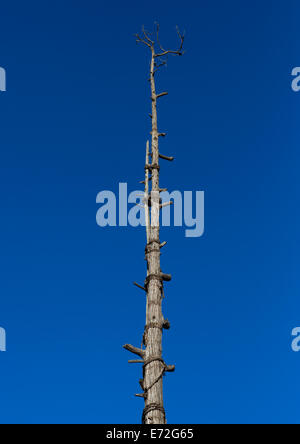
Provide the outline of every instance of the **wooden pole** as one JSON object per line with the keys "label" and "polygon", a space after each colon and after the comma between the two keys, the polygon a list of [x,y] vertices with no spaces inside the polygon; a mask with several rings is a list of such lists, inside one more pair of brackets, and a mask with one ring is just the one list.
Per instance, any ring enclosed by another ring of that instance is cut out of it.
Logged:
{"label": "wooden pole", "polygon": [[[150,116],[152,121],[152,132],[151,153],[149,153],[149,141],[146,146],[145,183],[145,212],[147,245],[146,246],[147,276],[143,287],[135,283],[140,288],[146,291],[147,300],[146,305],[146,323],[141,350],[128,344],[123,347],[143,359],[129,362],[134,363],[143,363],[143,378],[140,382],[144,394],[135,395],[144,398],[145,406],[143,413],[142,422],[146,424],[166,424],[166,417],[163,399],[163,375],[167,372],[174,372],[175,366],[167,366],[162,357],[162,333],[164,328],[169,330],[170,326],[169,321],[164,319],[162,311],[163,289],[163,282],[172,280],[170,275],[161,272],[161,248],[165,246],[166,242],[160,243],[160,231],[159,216],[161,207],[160,202],[160,192],[165,191],[159,187],[160,169],[159,160],[173,160],[174,158],[161,155],[159,151],[159,138],[167,135],[158,131],[157,101],[162,97],[167,96],[167,92],[157,94],[156,90],[155,75],[158,69],[166,64],[164,57],[170,54],[177,55],[182,55],[184,36],[177,30],[180,41],[180,47],[177,51],[166,50],[161,46],[159,38],[159,27],[157,24],[155,41],[143,27],[142,36],[136,34],[137,42],[144,44],[151,49],[150,79],[152,112]],[[151,171],[151,192],[150,194],[149,180]],[[150,154],[152,158],[151,164],[148,163]],[[158,46],[159,51],[155,52]],[[151,219],[149,212],[150,205]]]}

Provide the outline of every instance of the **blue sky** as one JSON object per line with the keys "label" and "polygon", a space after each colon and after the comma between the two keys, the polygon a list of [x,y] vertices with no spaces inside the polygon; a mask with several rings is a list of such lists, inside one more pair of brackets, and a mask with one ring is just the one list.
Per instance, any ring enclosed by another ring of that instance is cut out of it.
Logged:
{"label": "blue sky", "polygon": [[300,9],[296,1],[159,1],[104,2],[92,0],[11,1],[1,3],[0,30],[0,66],[7,70],[7,93],[0,93],[1,160],[0,165],[1,233],[0,326],[6,328],[8,352],[0,354],[1,399],[0,423],[140,423],[143,401],[132,396],[139,391],[140,368],[127,365],[130,355],[121,348],[124,343],[140,344],[144,324],[145,300],[142,292],[132,286],[132,281],[142,282],[145,276],[144,248],[145,236],[143,229],[98,227],[95,222],[97,193],[105,189],[117,191],[119,182],[126,182],[133,191],[144,174],[144,145],[149,132],[148,54],[132,37],[144,23],[149,28],[158,20],[166,46],[174,43],[176,23],[187,32],[185,58],[172,58],[158,80],[159,90],[169,90],[169,98],[164,98],[159,110],[160,128],[169,132],[161,150],[176,157],[176,162],[162,166],[162,184],[172,190],[204,190],[206,199],[205,236],[187,240],[182,229],[165,228],[160,238],[169,242],[162,255],[163,271],[173,274],[173,281],[167,285],[164,312],[173,326],[164,336],[164,352],[167,363],[176,364],[176,373],[165,377],[165,401],[169,423],[299,423],[299,385],[300,355],[291,351],[291,330],[300,325],[299,278],[299,124],[300,93],[291,91],[291,70],[300,64],[298,20]]}

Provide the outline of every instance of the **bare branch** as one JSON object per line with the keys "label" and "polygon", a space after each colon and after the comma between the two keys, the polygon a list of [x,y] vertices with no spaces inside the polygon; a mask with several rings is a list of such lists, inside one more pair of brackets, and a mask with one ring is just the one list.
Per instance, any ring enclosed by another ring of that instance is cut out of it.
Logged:
{"label": "bare branch", "polygon": [[155,69],[153,72],[154,75],[161,67],[166,66],[167,66],[167,60],[162,59],[158,59],[158,60],[159,61],[154,63]]}
{"label": "bare branch", "polygon": [[162,92],[164,93],[157,94],[156,97],[157,99],[168,95],[168,92]]}
{"label": "bare branch", "polygon": [[164,203],[160,205],[160,208],[163,208],[170,205],[173,205],[173,201],[169,201],[169,202]]}
{"label": "bare branch", "polygon": [[124,349],[128,351],[141,357],[142,358],[144,358],[145,352],[142,350],[129,344],[127,344],[123,346]]}
{"label": "bare branch", "polygon": [[159,154],[159,157],[162,159],[169,161],[173,161],[174,159],[174,157],[171,157],[165,156],[161,154]]}
{"label": "bare branch", "polygon": [[176,28],[178,36],[180,40],[180,45],[178,49],[179,50],[164,50],[161,45],[158,37],[158,43],[160,48],[162,52],[157,54],[155,54],[155,58],[162,57],[163,57],[170,54],[182,56],[184,52],[183,53],[183,48],[185,37],[185,35],[181,33],[178,26]]}
{"label": "bare branch", "polygon": [[142,394],[135,394],[135,397],[145,398],[148,396],[144,393]]}
{"label": "bare branch", "polygon": [[157,42],[162,52],[166,52],[166,51],[162,46],[160,42],[159,33],[160,26],[159,23],[156,23],[156,34]]}
{"label": "bare branch", "polygon": [[167,60],[161,59],[162,60],[157,60],[159,61],[155,62],[154,66],[156,66],[154,67],[158,69],[159,67],[167,65]]}
{"label": "bare branch", "polygon": [[175,365],[167,365],[165,369],[166,372],[174,372],[175,370]]}
{"label": "bare branch", "polygon": [[149,36],[147,31],[145,29],[144,24],[142,27],[142,31],[146,39],[152,47],[154,45],[154,41],[151,40]]}
{"label": "bare branch", "polygon": [[169,282],[172,280],[172,275],[163,273],[161,273],[161,276],[164,281]]}
{"label": "bare branch", "polygon": [[140,289],[144,290],[145,291],[146,291],[145,287],[142,286],[135,282],[133,284]]}
{"label": "bare branch", "polygon": [[135,34],[137,44],[138,43],[142,43],[149,47],[150,48],[152,47],[150,43],[149,43],[143,39],[141,38],[139,34]]}
{"label": "bare branch", "polygon": [[165,56],[169,54],[171,54],[181,56],[185,53],[182,52],[177,50],[178,51],[167,50],[169,51],[167,51],[164,53],[159,54],[155,54],[155,57],[160,57]]}
{"label": "bare branch", "polygon": [[184,43],[185,37],[185,33],[181,34],[181,33],[178,26],[176,26],[177,33],[181,43],[180,46],[179,51],[182,51]]}
{"label": "bare branch", "polygon": [[[185,38],[185,34],[180,32],[178,25],[176,29],[180,42],[179,48],[176,50],[166,50],[162,45],[160,41],[159,34],[159,25],[160,24],[156,23],[156,42],[150,37],[151,34],[147,31],[143,25],[142,28],[142,37],[139,33],[135,34],[136,42],[141,43],[147,46],[152,50],[157,42],[157,44],[161,52],[154,54],[154,59],[159,59],[166,56],[170,54],[182,56],[184,52],[183,47]],[[153,71],[153,75],[161,67],[167,64],[167,60],[162,60],[155,64],[155,68],[157,68]]]}

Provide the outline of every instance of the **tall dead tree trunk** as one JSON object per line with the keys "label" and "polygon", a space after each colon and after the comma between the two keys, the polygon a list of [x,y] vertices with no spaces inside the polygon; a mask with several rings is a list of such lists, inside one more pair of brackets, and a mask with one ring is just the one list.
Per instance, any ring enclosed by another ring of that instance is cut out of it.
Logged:
{"label": "tall dead tree trunk", "polygon": [[[164,281],[171,281],[171,275],[162,273],[160,260],[161,249],[166,243],[160,243],[160,227],[159,218],[161,206],[160,193],[167,190],[160,188],[159,177],[160,170],[159,159],[171,161],[175,158],[162,155],[159,151],[159,138],[167,135],[158,131],[157,103],[160,98],[167,95],[166,91],[157,95],[155,80],[155,74],[160,67],[166,65],[166,58],[169,54],[178,55],[183,55],[184,36],[177,30],[180,41],[179,50],[166,50],[161,46],[159,38],[159,26],[156,25],[156,38],[153,40],[151,35],[143,28],[142,35],[136,34],[137,41],[147,46],[151,50],[150,78],[152,110],[151,118],[152,122],[152,133],[151,154],[149,150],[149,141],[146,147],[145,184],[145,204],[147,243],[145,251],[147,266],[147,276],[143,287],[135,283],[135,285],[144,290],[147,296],[146,323],[141,349],[128,344],[123,347],[143,359],[128,362],[133,363],[143,363],[143,378],[140,383],[143,393],[135,396],[143,397],[145,401],[145,407],[143,413],[142,422],[146,424],[166,424],[166,417],[163,400],[163,377],[166,372],[172,372],[176,369],[174,365],[167,366],[162,357],[162,337],[163,329],[170,329],[169,321],[164,319],[162,311],[163,289]],[[153,160],[149,164],[149,154]],[[149,185],[150,181],[152,184],[151,193]],[[151,215],[150,219],[149,208]]]}

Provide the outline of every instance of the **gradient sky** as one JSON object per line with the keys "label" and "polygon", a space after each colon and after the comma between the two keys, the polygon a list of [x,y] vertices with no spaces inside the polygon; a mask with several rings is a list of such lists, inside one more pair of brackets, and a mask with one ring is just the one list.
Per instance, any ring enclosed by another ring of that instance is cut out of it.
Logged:
{"label": "gradient sky", "polygon": [[300,5],[296,0],[160,1],[122,1],[68,0],[12,1],[0,3],[0,65],[7,70],[7,93],[0,93],[0,165],[1,233],[0,326],[6,328],[8,352],[0,354],[0,423],[139,423],[144,402],[132,396],[139,391],[140,367],[127,365],[130,354],[121,348],[124,343],[140,344],[144,325],[145,297],[131,282],[143,282],[145,275],[144,249],[145,235],[143,228],[100,228],[95,223],[97,193],[105,189],[117,192],[119,182],[128,182],[129,190],[135,190],[144,173],[144,148],[149,129],[148,51],[136,45],[133,36],[144,23],[149,29],[156,20],[161,23],[161,37],[167,46],[176,41],[175,24],[187,30],[185,57],[171,59],[159,78],[158,89],[170,91],[159,107],[160,129],[169,132],[161,151],[176,156],[176,163],[162,165],[162,184],[172,190],[204,190],[206,198],[205,235],[198,239],[185,239],[183,228],[164,228],[160,239],[169,241],[162,254],[163,271],[173,274],[173,281],[166,285],[165,315],[171,322],[172,329],[164,334],[164,353],[167,364],[176,364],[176,373],[165,376],[165,400],[168,423],[299,423],[299,386],[300,354],[291,352],[291,330],[300,325],[299,244],[299,116],[300,95],[291,90],[291,68],[300,65],[299,23]]}

